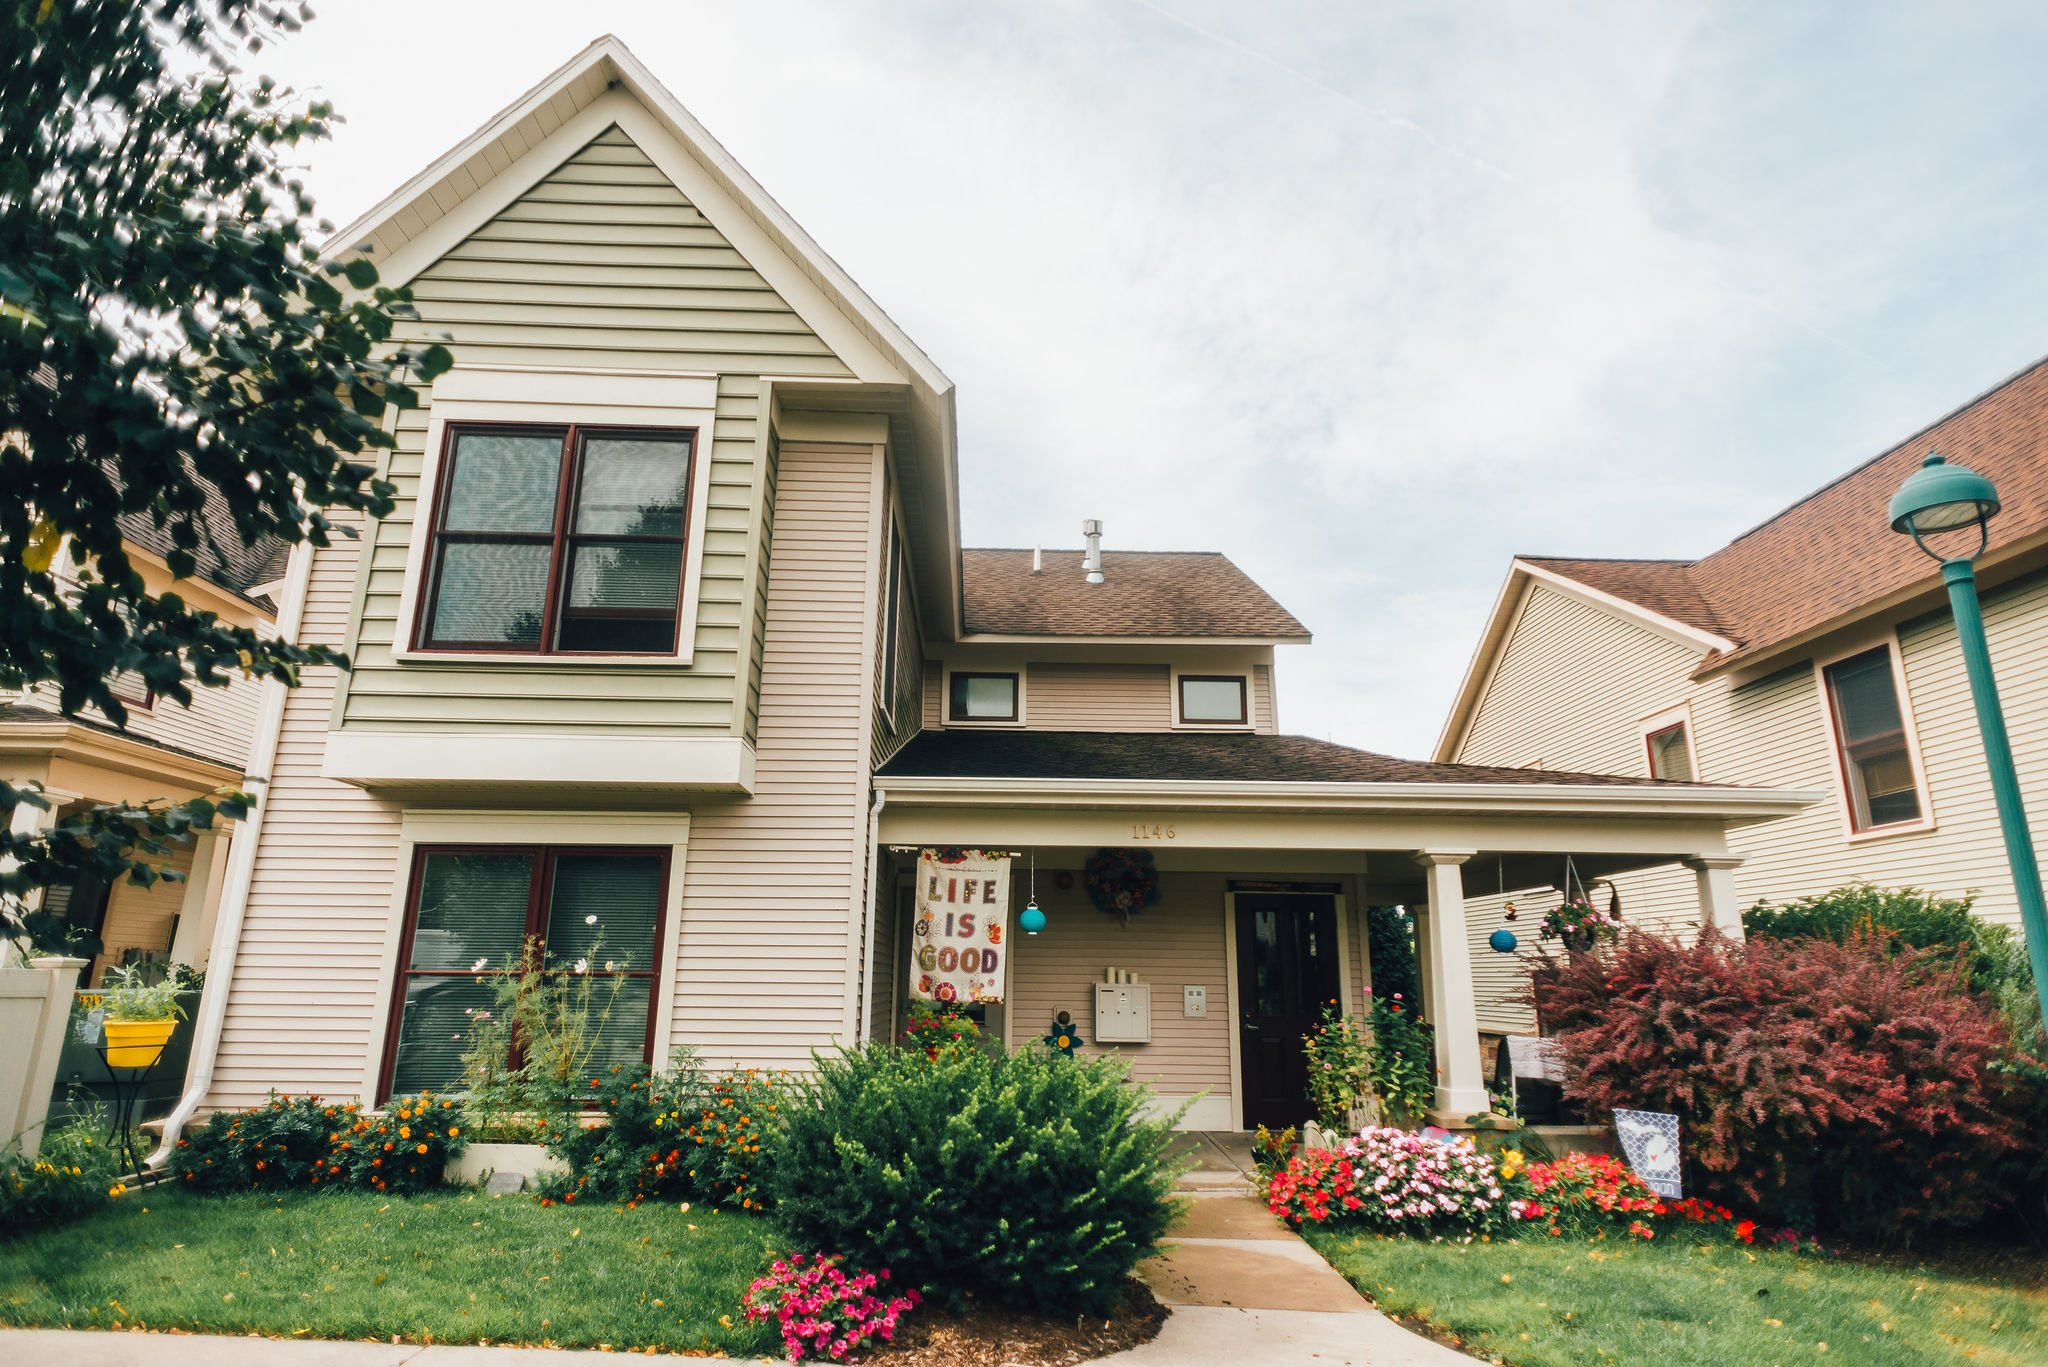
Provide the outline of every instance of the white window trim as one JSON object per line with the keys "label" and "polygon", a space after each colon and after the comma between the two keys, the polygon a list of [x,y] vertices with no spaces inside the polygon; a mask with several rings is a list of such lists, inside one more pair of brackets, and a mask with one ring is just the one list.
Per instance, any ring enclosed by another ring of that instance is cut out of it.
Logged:
{"label": "white window trim", "polygon": [[[956,667],[949,661],[944,666],[940,707],[943,729],[1025,729],[1027,725],[1027,688],[1028,666],[1021,664],[1013,666],[981,665]],[[1012,720],[956,719],[952,713],[952,679],[956,673],[971,675],[1013,675],[1016,681],[1016,717]]]}
{"label": "white window trim", "polygon": [[[1255,730],[1257,709],[1254,687],[1254,671],[1249,668],[1183,668],[1176,663],[1170,670],[1170,700],[1173,729],[1206,732],[1250,732]],[[1182,714],[1181,680],[1184,674],[1198,678],[1237,678],[1242,682],[1245,718],[1242,723],[1187,721]]]}
{"label": "white window trim", "polygon": [[1638,723],[1639,741],[1648,776],[1655,778],[1651,765],[1650,737],[1675,725],[1682,725],[1692,782],[1704,782],[1697,749],[1696,738],[1689,701],[1644,718]]}
{"label": "white window trim", "polygon": [[[1861,636],[1854,643],[1815,657],[1812,663],[1813,679],[1826,730],[1831,781],[1838,795],[1838,817],[1844,841],[1852,845],[1933,831],[1938,827],[1931,792],[1926,775],[1912,702],[1904,669],[1903,649],[1895,627],[1880,632]],[[1858,831],[1855,824],[1853,802],[1846,775],[1844,748],[1834,705],[1824,673],[1828,666],[1882,647],[1887,648],[1902,719],[1905,743],[1922,814],[1916,821],[1887,824]]]}
{"label": "white window trim", "polygon": [[[903,670],[900,662],[902,637],[909,628],[905,613],[896,610],[908,587],[909,565],[902,531],[892,505],[885,513],[884,556],[880,579],[883,599],[879,606],[878,618],[882,625],[882,658],[879,685],[882,716],[893,731],[897,721],[897,696],[903,684]],[[895,591],[891,592],[892,574],[900,561],[902,568],[896,579]]]}
{"label": "white window trim", "polygon": [[[451,369],[434,383],[418,493],[413,509],[393,655],[400,663],[483,664],[520,667],[633,666],[671,667],[691,664],[701,594],[717,388],[717,376],[698,373],[482,366]],[[677,649],[672,655],[563,655],[540,652],[467,652],[416,648],[440,477],[449,423],[516,423],[558,425],[619,425],[694,429],[693,462]]]}
{"label": "white window trim", "polygon": [[668,848],[670,861],[660,940],[655,947],[657,974],[652,1059],[659,1068],[671,1053],[684,873],[690,820],[688,813],[643,816],[625,813],[458,810],[407,810],[401,817],[398,847],[373,1020],[359,1098],[366,1108],[375,1105],[400,970],[399,959],[418,844],[646,846]]}

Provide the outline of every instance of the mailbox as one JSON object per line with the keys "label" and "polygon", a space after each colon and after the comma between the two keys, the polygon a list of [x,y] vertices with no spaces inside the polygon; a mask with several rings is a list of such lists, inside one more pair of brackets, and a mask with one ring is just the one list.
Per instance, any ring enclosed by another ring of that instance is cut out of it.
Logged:
{"label": "mailbox", "polygon": [[1095,1001],[1095,1041],[1100,1044],[1127,1043],[1149,1043],[1151,1039],[1151,985],[1140,983],[1099,983],[1094,985]]}

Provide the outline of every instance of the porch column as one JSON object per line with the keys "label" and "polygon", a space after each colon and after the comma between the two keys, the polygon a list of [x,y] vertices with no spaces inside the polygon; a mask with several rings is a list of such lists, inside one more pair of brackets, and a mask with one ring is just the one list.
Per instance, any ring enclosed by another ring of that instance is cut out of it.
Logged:
{"label": "porch column", "polygon": [[1738,940],[1745,938],[1732,872],[1745,861],[1742,856],[1718,854],[1689,857],[1681,861],[1696,874],[1698,902],[1702,929],[1711,926],[1725,936]]}
{"label": "porch column", "polygon": [[218,829],[200,834],[196,839],[175,933],[168,950],[170,960],[203,970],[212,939],[228,845],[233,835]]}
{"label": "porch column", "polygon": [[1429,990],[1433,993],[1426,1010],[1434,1029],[1437,1080],[1434,1111],[1455,1123],[1491,1107],[1481,1067],[1461,866],[1475,854],[1473,850],[1421,850],[1413,858],[1425,869],[1428,893],[1426,935],[1429,948]]}
{"label": "porch column", "polygon": [[[32,837],[53,827],[58,819],[59,797],[45,791],[43,795],[51,804],[46,808],[39,808],[25,801],[17,803],[8,814],[9,833],[17,837]],[[41,907],[44,892],[38,887],[18,896],[9,893],[5,898],[16,913],[24,916]],[[0,941],[0,967],[12,966],[17,958],[25,955],[27,942]],[[18,866],[18,861],[9,856],[0,859],[0,871],[9,871]]]}

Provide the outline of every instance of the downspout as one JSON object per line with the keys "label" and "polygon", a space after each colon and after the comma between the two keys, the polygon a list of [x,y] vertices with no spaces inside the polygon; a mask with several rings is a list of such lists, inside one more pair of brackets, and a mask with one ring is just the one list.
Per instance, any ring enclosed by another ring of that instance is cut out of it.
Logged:
{"label": "downspout", "polygon": [[[145,1160],[145,1169],[163,1167],[174,1149],[182,1129],[202,1103],[213,1081],[256,857],[289,687],[275,678],[266,679],[243,785],[255,802],[233,837],[206,972],[206,982],[198,1009],[185,1089],[164,1124],[161,1145]],[[277,624],[278,639],[295,645],[308,592],[314,549],[310,543],[298,542],[291,549]]]}
{"label": "downspout", "polygon": [[880,855],[878,845],[879,819],[887,801],[887,791],[878,787],[873,790],[868,822],[866,854],[867,872],[865,895],[863,945],[860,980],[865,986],[856,1016],[855,1042],[866,1043],[870,1040],[872,1013],[871,995],[876,990],[869,967],[874,963],[879,912],[878,898]]}

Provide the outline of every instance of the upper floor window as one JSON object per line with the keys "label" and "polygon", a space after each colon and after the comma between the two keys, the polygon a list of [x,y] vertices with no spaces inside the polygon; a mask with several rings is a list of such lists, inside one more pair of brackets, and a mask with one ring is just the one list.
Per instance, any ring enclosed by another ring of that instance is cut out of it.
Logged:
{"label": "upper floor window", "polygon": [[1852,827],[1856,831],[1920,821],[1923,809],[1889,646],[1880,647],[1827,665],[1822,671],[1831,712]]}
{"label": "upper floor window", "polygon": [[674,654],[679,641],[686,526],[695,437],[691,429],[619,429],[575,426],[519,427],[451,426],[427,562],[427,584],[418,637],[422,648],[541,654]]}
{"label": "upper floor window", "polygon": [[1015,673],[981,673],[955,672],[950,675],[948,719],[952,721],[981,722],[1013,722],[1019,719],[1019,676]]}
{"label": "upper floor window", "polygon": [[1691,782],[1696,777],[1687,725],[1683,719],[1656,726],[1645,733],[1650,776],[1654,779]]}
{"label": "upper floor window", "polygon": [[1244,725],[1249,721],[1247,681],[1242,675],[1212,676],[1182,674],[1177,678],[1179,719],[1184,724],[1220,725]]}

